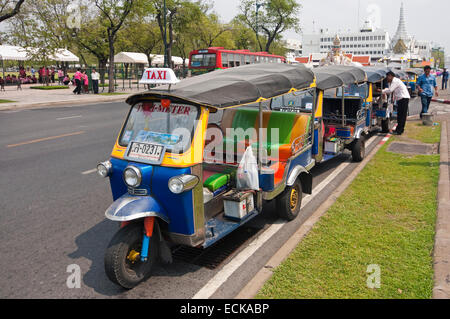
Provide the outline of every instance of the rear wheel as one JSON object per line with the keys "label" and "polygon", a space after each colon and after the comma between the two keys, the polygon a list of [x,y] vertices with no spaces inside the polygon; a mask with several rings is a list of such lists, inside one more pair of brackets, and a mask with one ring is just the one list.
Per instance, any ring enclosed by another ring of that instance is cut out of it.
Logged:
{"label": "rear wheel", "polygon": [[126,289],[132,289],[151,275],[151,271],[158,255],[158,247],[155,236],[151,237],[150,241],[148,261],[142,262],[140,256],[144,231],[143,224],[131,224],[119,230],[110,242],[105,255],[105,272],[110,280]]}
{"label": "rear wheel", "polygon": [[382,120],[382,132],[385,133],[389,133],[392,127],[390,118],[386,118],[388,119]]}
{"label": "rear wheel", "polygon": [[357,139],[353,144],[352,151],[352,155],[353,161],[357,162],[361,162],[364,159],[365,155],[365,141],[364,143],[363,139]]}
{"label": "rear wheel", "polygon": [[299,179],[297,179],[293,186],[287,186],[285,190],[276,200],[278,211],[278,215],[283,219],[290,221],[294,220],[299,214],[301,206],[303,192],[302,194],[302,188],[301,183]]}

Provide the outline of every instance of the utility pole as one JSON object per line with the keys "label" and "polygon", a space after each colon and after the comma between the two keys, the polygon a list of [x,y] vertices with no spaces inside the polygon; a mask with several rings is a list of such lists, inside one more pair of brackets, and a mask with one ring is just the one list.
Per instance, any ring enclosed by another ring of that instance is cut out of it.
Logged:
{"label": "utility pole", "polygon": [[256,35],[258,42],[258,43],[260,46],[261,52],[262,50],[262,48],[259,39],[259,11],[260,7],[264,6],[264,4],[263,3],[259,3],[258,0],[256,0]]}
{"label": "utility pole", "polygon": [[166,0],[163,0],[163,4],[164,20],[164,39],[163,44],[164,42],[164,66],[166,69],[169,65],[168,57],[167,42],[167,11]]}

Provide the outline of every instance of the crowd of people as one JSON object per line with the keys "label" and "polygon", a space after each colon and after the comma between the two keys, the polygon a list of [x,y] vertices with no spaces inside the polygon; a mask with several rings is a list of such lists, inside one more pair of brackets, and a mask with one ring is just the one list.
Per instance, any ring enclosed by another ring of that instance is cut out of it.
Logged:
{"label": "crowd of people", "polygon": [[[71,84],[75,86],[74,94],[89,93],[89,77],[86,72],[79,69],[71,79],[67,73],[62,69],[57,70],[53,67],[49,68],[42,67],[36,72],[35,67],[28,68],[26,71],[24,67],[20,67],[18,76],[14,74],[13,75],[9,74],[4,78],[0,76],[0,85],[1,91],[5,91],[5,85],[16,85],[19,90],[22,84],[42,84],[57,83],[61,85],[67,85]],[[91,74],[93,94],[99,94],[99,85],[100,75],[94,67]]]}

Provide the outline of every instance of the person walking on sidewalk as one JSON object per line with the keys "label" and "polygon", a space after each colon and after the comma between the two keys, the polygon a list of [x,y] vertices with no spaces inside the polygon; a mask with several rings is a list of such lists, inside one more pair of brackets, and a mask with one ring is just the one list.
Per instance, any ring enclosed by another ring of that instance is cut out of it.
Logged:
{"label": "person walking on sidewalk", "polygon": [[99,85],[100,75],[96,70],[94,67],[91,74],[92,83],[93,87],[93,90],[94,94],[98,94],[99,92]]}
{"label": "person walking on sidewalk", "polygon": [[438,92],[438,88],[435,75],[431,75],[431,67],[427,65],[424,69],[425,73],[420,76],[417,81],[417,85],[422,104],[422,111],[419,118],[423,118],[423,114],[428,113],[429,108],[433,95],[439,96]]}
{"label": "person walking on sidewalk", "polygon": [[82,69],[78,68],[76,74],[75,72],[74,78],[76,86],[75,90],[72,92],[75,94],[81,95],[82,81],[82,75],[81,70]]}
{"label": "person walking on sidewalk", "polygon": [[403,135],[406,124],[407,117],[409,105],[410,95],[406,86],[399,78],[396,78],[394,73],[391,70],[387,75],[388,88],[383,90],[383,94],[393,94],[393,101],[397,103],[398,109],[398,114],[397,119],[398,125],[396,130],[393,134],[399,135]]}
{"label": "person walking on sidewalk", "polygon": [[449,73],[447,69],[448,68],[444,68],[444,70],[442,74],[442,91],[447,90],[447,88],[449,77]]}

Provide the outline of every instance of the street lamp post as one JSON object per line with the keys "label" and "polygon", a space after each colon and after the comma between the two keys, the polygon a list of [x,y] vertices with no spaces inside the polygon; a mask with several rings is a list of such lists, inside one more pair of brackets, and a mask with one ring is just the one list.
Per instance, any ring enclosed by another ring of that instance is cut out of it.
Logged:
{"label": "street lamp post", "polygon": [[169,63],[168,64],[168,59],[167,40],[167,11],[166,0],[164,0],[163,3],[164,21],[164,42],[163,40],[164,46],[164,67],[167,68]]}
{"label": "street lamp post", "polygon": [[[259,3],[258,0],[256,0],[256,35],[259,45],[259,40],[259,9],[266,4],[262,3]],[[261,47],[260,49],[262,49]]]}

